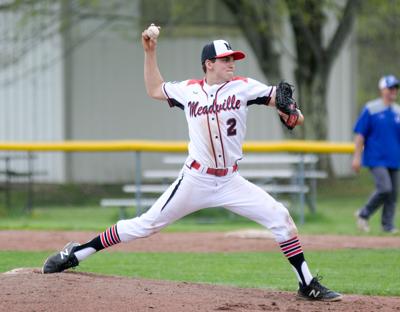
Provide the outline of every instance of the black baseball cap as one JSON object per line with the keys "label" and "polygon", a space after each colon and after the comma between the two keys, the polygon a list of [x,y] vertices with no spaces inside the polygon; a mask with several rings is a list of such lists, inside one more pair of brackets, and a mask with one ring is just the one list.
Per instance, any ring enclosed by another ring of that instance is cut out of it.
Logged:
{"label": "black baseball cap", "polygon": [[239,60],[245,58],[245,53],[241,51],[235,51],[233,50],[228,42],[224,40],[215,40],[210,43],[206,44],[203,48],[201,56],[201,63],[204,64],[204,63],[207,59],[222,58],[228,56],[233,56],[234,60]]}

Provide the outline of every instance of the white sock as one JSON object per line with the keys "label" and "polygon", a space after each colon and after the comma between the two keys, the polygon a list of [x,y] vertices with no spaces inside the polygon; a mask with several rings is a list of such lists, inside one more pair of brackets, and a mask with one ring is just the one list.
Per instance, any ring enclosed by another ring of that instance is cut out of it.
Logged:
{"label": "white sock", "polygon": [[91,247],[88,247],[81,250],[74,252],[74,253],[78,260],[80,262],[96,252],[96,249],[95,249]]}
{"label": "white sock", "polygon": [[[301,266],[301,271],[303,276],[307,286],[308,286],[313,278],[313,277],[310,271],[309,270],[307,263],[304,261]],[[292,264],[292,268],[296,275],[298,279],[301,284],[303,283],[301,278],[295,267]]]}

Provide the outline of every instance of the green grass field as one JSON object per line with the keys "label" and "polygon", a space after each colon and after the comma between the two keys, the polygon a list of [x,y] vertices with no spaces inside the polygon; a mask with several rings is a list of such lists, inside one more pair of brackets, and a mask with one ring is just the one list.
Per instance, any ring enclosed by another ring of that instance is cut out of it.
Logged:
{"label": "green grass field", "polygon": [[[17,215],[2,217],[0,219],[0,229],[23,229],[46,230],[79,230],[102,231],[114,223],[118,220],[118,209],[103,208],[98,206],[88,206],[84,207],[72,206],[70,207],[57,207],[35,208],[31,215]],[[307,234],[335,234],[362,235],[355,227],[354,211],[363,204],[364,198],[345,196],[340,197],[324,198],[318,199],[317,210],[317,214],[312,214],[308,211],[306,211],[305,225],[298,225],[300,233]],[[213,215],[208,215],[203,211],[187,217],[169,226],[163,231],[171,231],[175,232],[188,231],[230,231],[235,229],[248,228],[261,228],[261,226],[238,216],[233,216],[226,213],[220,209],[214,209]],[[371,220],[372,233],[368,235],[384,235],[380,229],[380,216],[378,212]],[[134,216],[135,210],[128,210],[129,215]],[[400,222],[397,214],[396,224],[400,228]],[[296,210],[292,213],[296,221]]]}
{"label": "green grass field", "polygon": [[[297,287],[296,278],[285,258],[279,252],[223,253],[125,253],[115,252],[94,255],[79,265],[77,271],[91,272],[140,278],[209,283],[242,287],[252,287],[295,291]],[[325,277],[323,283],[338,291],[349,294],[381,295],[400,296],[400,280],[397,273],[400,260],[399,250],[371,250],[353,249],[327,252],[307,252],[308,263],[314,274],[318,273]],[[0,271],[4,272],[17,267],[40,267],[49,253],[43,252],[20,252],[0,251]]]}
{"label": "green grass field", "polygon": [[[96,255],[83,262],[78,269],[82,271],[154,279],[211,283],[247,287],[255,287],[288,290],[295,290],[297,286],[295,276],[287,262],[279,252],[219,253],[119,253],[115,252]],[[320,252],[305,252],[311,271],[325,276],[324,284],[344,293],[400,296],[400,283],[398,265],[400,261],[400,250],[383,249],[379,250],[352,249]],[[313,214],[307,211],[305,224],[299,226],[300,234],[386,235],[380,231],[380,215],[376,214],[371,221],[372,232],[368,234],[359,233],[355,226],[354,211],[363,204],[372,188],[372,182],[365,171],[360,177],[325,182],[320,185],[318,194],[317,213]],[[94,205],[79,206],[75,205],[63,205],[57,206],[46,205],[34,209],[31,215],[8,214],[0,217],[0,229],[12,229],[102,231],[117,221],[118,215],[117,209],[102,208]],[[246,228],[261,228],[260,226],[239,217],[233,217],[219,208],[187,217],[168,227],[165,231],[181,232],[190,231],[227,231]],[[50,252],[26,252],[0,251],[0,271],[4,272],[16,267],[39,267]],[[400,228],[400,219],[397,214],[396,225]],[[292,214],[296,216],[296,210],[292,207]],[[127,212],[134,216],[134,210]]]}

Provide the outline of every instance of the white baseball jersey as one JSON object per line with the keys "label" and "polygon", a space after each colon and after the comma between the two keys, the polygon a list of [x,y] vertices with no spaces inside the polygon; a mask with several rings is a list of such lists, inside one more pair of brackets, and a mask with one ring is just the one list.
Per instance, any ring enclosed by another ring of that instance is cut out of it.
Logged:
{"label": "white baseball jersey", "polygon": [[251,78],[235,77],[232,81],[210,86],[204,80],[187,80],[180,82],[168,82],[163,84],[163,91],[171,107],[175,106],[184,109],[188,125],[190,142],[189,147],[189,156],[206,167],[219,168],[232,167],[242,156],[242,146],[246,131],[246,123],[248,106],[255,104],[268,105],[274,88],[261,83]]}

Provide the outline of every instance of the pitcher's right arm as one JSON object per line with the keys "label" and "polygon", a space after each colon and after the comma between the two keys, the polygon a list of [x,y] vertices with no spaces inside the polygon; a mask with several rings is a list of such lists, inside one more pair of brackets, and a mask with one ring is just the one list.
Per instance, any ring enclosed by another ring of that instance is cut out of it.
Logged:
{"label": "pitcher's right arm", "polygon": [[157,61],[156,49],[157,45],[157,39],[154,39],[147,36],[146,31],[144,31],[141,38],[144,51],[144,80],[147,93],[150,97],[156,99],[161,100],[165,100],[166,98],[162,90],[162,86],[164,82],[159,69]]}

